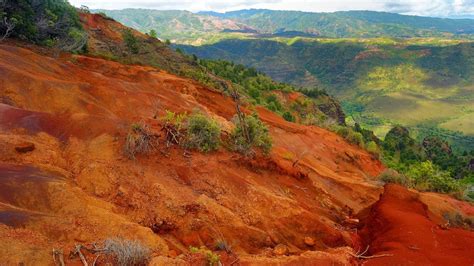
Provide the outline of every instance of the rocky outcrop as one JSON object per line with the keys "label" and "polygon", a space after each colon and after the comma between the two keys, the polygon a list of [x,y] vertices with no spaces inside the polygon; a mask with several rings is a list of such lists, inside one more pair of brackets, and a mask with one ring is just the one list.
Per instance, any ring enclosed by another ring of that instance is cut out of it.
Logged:
{"label": "rocky outcrop", "polygon": [[329,117],[335,120],[338,124],[343,125],[345,125],[345,115],[343,110],[339,103],[333,98],[329,96],[319,96],[317,100],[317,108],[320,110]]}

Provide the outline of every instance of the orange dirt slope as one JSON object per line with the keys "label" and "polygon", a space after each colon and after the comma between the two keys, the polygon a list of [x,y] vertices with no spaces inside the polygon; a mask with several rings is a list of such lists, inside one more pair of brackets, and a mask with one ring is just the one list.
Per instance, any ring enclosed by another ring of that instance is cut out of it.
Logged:
{"label": "orange dirt slope", "polygon": [[[222,148],[215,153],[205,154],[194,152],[187,158],[179,148],[139,157],[135,161],[126,159],[121,153],[126,133],[132,123],[144,121],[159,133],[159,121],[153,117],[164,115],[165,111],[190,112],[197,109],[217,119],[224,129],[230,129],[234,110],[231,99],[188,79],[181,78],[151,67],[126,65],[86,56],[65,56],[60,59],[48,57],[14,45],[0,45],[0,257],[5,264],[52,265],[52,248],[62,249],[67,256],[76,244],[89,244],[116,236],[140,240],[154,251],[152,264],[189,263],[186,256],[174,256],[187,252],[189,246],[206,246],[213,248],[216,242],[224,240],[230,244],[241,265],[297,265],[332,264],[340,265],[356,263],[350,252],[360,245],[355,229],[344,221],[375,203],[383,189],[372,179],[384,169],[383,165],[366,152],[324,129],[290,123],[265,109],[257,108],[262,120],[269,125],[274,144],[270,157],[250,160]],[[276,255],[274,249],[278,244],[287,246],[286,255]],[[14,148],[33,144],[33,151],[21,153]],[[66,256],[67,262],[79,264],[79,258]],[[314,239],[314,246],[304,243],[307,237]],[[297,157],[301,160],[295,168],[292,164]],[[235,260],[230,256],[226,264]]]}

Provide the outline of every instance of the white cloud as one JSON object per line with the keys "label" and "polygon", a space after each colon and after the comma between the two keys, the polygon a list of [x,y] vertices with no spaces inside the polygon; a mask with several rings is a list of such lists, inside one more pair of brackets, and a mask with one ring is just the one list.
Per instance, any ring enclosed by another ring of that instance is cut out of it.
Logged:
{"label": "white cloud", "polygon": [[409,14],[417,15],[430,16],[474,16],[474,0],[406,0],[402,0],[400,1],[387,1],[385,5],[387,11]]}
{"label": "white cloud", "polygon": [[139,8],[143,8],[167,10],[174,9],[194,11],[211,10],[220,12],[233,10],[253,8],[262,8],[284,10],[296,10],[318,12],[327,12],[347,10],[365,10],[386,11],[407,14],[430,16],[474,16],[474,0],[371,0],[335,0],[331,1],[323,0],[208,0],[204,1],[194,0],[139,0],[135,1],[129,0],[70,0],[71,3],[77,6],[86,5],[95,9],[99,8],[108,9]]}

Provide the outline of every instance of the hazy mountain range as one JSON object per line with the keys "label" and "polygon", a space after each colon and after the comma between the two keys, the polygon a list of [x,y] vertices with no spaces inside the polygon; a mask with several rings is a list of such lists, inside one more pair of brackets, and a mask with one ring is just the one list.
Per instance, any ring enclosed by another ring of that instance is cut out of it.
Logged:
{"label": "hazy mountain range", "polygon": [[128,26],[133,27],[143,32],[147,32],[154,28],[162,39],[170,39],[176,42],[188,42],[195,41],[200,38],[209,38],[211,34],[226,32],[239,32],[259,34],[272,34],[286,32],[305,34],[309,33],[317,36],[337,38],[343,37],[350,38],[359,38],[387,36],[394,37],[447,37],[474,34],[474,21],[469,19],[450,19],[401,15],[392,13],[368,11],[354,11],[327,13],[318,13],[291,11],[278,11],[254,9],[235,11],[225,13],[209,12],[194,13],[187,11],[169,11],[138,9],[125,9],[121,10],[95,10],[95,12],[102,12]]}

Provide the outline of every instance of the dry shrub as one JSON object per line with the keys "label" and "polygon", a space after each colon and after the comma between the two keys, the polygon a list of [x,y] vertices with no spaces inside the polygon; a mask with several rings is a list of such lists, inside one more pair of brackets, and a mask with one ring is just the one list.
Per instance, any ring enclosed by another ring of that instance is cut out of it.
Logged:
{"label": "dry shrub", "polygon": [[150,131],[149,126],[143,123],[136,123],[131,126],[126,138],[124,149],[124,154],[130,159],[135,159],[137,154],[146,154],[157,148],[158,142],[158,136]]}
{"label": "dry shrub", "polygon": [[177,114],[173,112],[167,110],[166,115],[162,118],[163,124],[162,131],[164,132],[166,141],[166,146],[169,147],[172,145],[182,145],[185,138],[185,126],[184,122],[186,118],[186,114]]}
{"label": "dry shrub", "polygon": [[112,238],[105,240],[104,245],[105,254],[106,253],[114,257],[116,265],[125,266],[138,266],[147,265],[151,255],[151,250],[140,242],[135,240],[129,240],[117,238]]}

